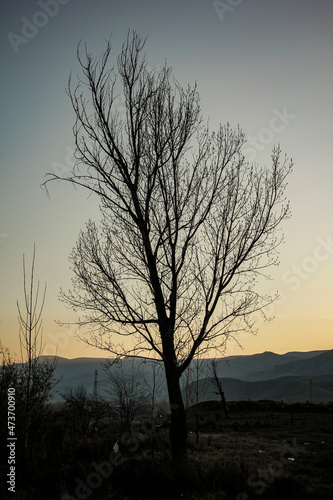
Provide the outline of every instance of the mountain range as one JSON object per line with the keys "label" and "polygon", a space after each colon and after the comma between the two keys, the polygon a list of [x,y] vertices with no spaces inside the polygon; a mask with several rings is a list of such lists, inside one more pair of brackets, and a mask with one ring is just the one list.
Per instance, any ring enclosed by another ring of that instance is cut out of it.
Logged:
{"label": "mountain range", "polygon": [[[289,402],[300,402],[309,401],[317,403],[326,403],[333,400],[333,350],[326,351],[290,352],[281,355],[271,352],[249,355],[232,356],[216,359],[217,375],[221,380],[226,399],[230,401],[268,399]],[[61,395],[81,385],[85,387],[89,395],[93,395],[96,376],[98,396],[110,398],[110,386],[107,373],[103,368],[104,358],[81,358],[71,359],[56,357],[55,379],[60,379],[54,390],[53,401],[63,401]],[[185,385],[193,389],[198,373],[199,400],[204,401],[216,399],[216,390],[212,381],[211,364],[211,359],[202,359],[193,361],[191,373],[182,377],[183,388],[185,393]],[[120,370],[128,377],[134,373],[135,377],[142,376],[148,392],[152,384],[153,376],[152,362],[144,362],[139,359],[125,359],[121,365],[115,363],[110,369],[111,373]],[[163,373],[159,370],[158,377],[158,398],[167,400],[167,391]]]}

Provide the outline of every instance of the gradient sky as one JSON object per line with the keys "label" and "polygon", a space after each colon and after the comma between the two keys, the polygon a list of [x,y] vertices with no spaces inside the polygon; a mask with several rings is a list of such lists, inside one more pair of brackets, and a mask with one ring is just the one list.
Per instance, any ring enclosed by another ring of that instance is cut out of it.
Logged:
{"label": "gradient sky", "polygon": [[181,85],[197,81],[204,116],[213,130],[220,123],[240,124],[249,139],[248,158],[264,165],[269,165],[272,147],[279,142],[283,151],[294,160],[294,172],[290,178],[287,193],[290,199],[293,217],[284,223],[285,244],[280,249],[281,266],[272,270],[272,281],[267,283],[267,291],[280,290],[280,299],[269,312],[276,317],[273,322],[261,324],[257,336],[240,336],[244,351],[235,343],[228,344],[227,355],[273,351],[278,353],[332,348],[333,326],[333,168],[332,114],[333,110],[333,4],[331,0],[253,0],[216,2],[199,0],[158,1],[122,0],[55,0],[49,1],[1,0],[1,95],[2,99],[0,205],[0,337],[5,347],[19,354],[16,299],[23,305],[22,276],[22,256],[24,252],[29,266],[34,243],[37,249],[36,276],[48,285],[44,316],[45,354],[53,354],[58,343],[58,354],[65,357],[104,356],[101,351],[87,347],[54,321],[74,319],[74,314],[58,301],[59,288],[69,289],[71,275],[68,256],[84,223],[90,218],[98,218],[97,202],[66,184],[51,184],[49,200],[40,186],[47,172],[71,165],[73,112],[65,90],[70,71],[77,72],[76,47],[81,38],[93,53],[99,54],[111,32],[114,49],[112,60],[116,58],[130,27],[149,37],[146,46],[147,57],[150,67],[162,66],[166,58]]}

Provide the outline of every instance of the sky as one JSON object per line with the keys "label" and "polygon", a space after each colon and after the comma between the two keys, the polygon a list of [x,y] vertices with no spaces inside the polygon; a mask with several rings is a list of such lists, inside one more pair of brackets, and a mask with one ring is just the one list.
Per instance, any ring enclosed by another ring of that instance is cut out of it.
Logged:
{"label": "sky", "polygon": [[43,316],[44,354],[57,354],[64,357],[103,357],[106,353],[87,346],[75,337],[75,329],[60,327],[56,321],[72,321],[76,315],[58,300],[59,289],[69,290],[72,276],[68,257],[85,222],[99,217],[97,201],[63,183],[50,185],[50,199],[41,188],[46,172],[62,172],[72,166],[74,116],[66,91],[69,73],[79,71],[76,55],[77,44],[82,39],[93,54],[99,55],[111,33],[113,49],[110,61],[115,61],[130,28],[147,37],[146,51],[149,67],[162,67],[165,61],[173,68],[173,74],[183,87],[197,82],[203,116],[213,130],[229,121],[234,128],[239,124],[247,136],[246,155],[249,160],[269,167],[272,148],[279,142],[283,152],[293,159],[294,167],[287,189],[293,216],[283,224],[285,242],[280,249],[280,266],[271,271],[271,280],[264,285],[266,291],[279,291],[280,298],[268,312],[274,321],[258,323],[259,330],[256,336],[240,334],[238,341],[227,344],[226,355],[252,354],[267,351],[279,353],[329,349],[333,348],[333,164],[332,118],[333,112],[333,3],[329,0],[227,0],[223,1],[185,0],[174,1],[121,0],[1,0],[1,102],[0,233],[0,336],[3,346],[19,355],[17,301],[23,306],[23,282],[22,257],[24,253],[29,270],[34,243],[36,247],[35,274],[42,287],[47,281],[47,293]]}

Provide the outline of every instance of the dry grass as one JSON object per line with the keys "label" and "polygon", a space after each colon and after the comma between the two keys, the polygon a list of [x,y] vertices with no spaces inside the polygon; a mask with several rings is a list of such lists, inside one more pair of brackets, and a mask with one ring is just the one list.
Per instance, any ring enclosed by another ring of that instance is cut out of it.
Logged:
{"label": "dry grass", "polygon": [[60,500],[65,493],[77,499],[106,500],[275,500],[289,498],[295,500],[326,500],[332,498],[333,487],[332,482],[333,444],[332,413],[319,409],[318,413],[303,410],[293,413],[273,411],[264,409],[246,411],[243,407],[242,411],[231,411],[231,417],[228,421],[215,411],[201,411],[199,440],[196,444],[194,419],[189,415],[188,461],[177,467],[171,462],[167,428],[157,433],[154,454],[152,449],[153,437],[138,433],[126,445],[120,446],[121,464],[114,467],[111,475],[103,479],[98,487],[92,489],[88,496],[77,496],[77,479],[80,478],[86,485],[89,474],[95,471],[93,463],[100,463],[108,459],[118,435],[116,429],[110,425],[94,436],[84,436],[66,432],[66,422],[54,421],[49,423],[48,439],[36,445],[37,454],[26,470],[26,484],[16,496],[19,500]]}

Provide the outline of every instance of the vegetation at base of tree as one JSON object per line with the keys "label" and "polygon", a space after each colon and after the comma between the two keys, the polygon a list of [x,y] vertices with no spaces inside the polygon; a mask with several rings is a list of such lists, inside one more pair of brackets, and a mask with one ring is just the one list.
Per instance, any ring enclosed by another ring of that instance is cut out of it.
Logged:
{"label": "vegetation at base of tree", "polygon": [[[104,406],[104,418],[96,418],[102,408],[88,396],[86,408],[94,425],[94,433],[88,424],[84,433],[79,426],[68,427],[68,421],[75,416],[65,403],[45,407],[47,417],[38,432],[36,428],[33,455],[26,471],[25,484],[18,480],[18,494],[14,497],[23,500],[58,500],[67,496],[78,499],[78,484],[87,484],[89,475],[97,471],[99,465],[108,461],[111,453],[118,458],[118,464],[107,478],[102,478],[101,485],[93,489],[89,498],[101,500],[164,500],[185,499],[193,500],[280,499],[292,492],[295,500],[326,500],[332,493],[333,485],[329,465],[333,450],[332,429],[333,405],[295,404],[290,405],[273,401],[251,402],[229,402],[229,418],[227,419],[219,401],[202,403],[199,409],[199,440],[197,444],[195,433],[196,424],[194,408],[187,409],[187,419],[189,431],[188,460],[179,466],[174,466],[168,435],[168,418],[156,427],[154,459],[151,455],[152,437],[147,422],[150,418],[150,411],[141,412],[134,421],[131,433],[124,433],[117,418],[111,418]],[[0,498],[12,498],[3,488]],[[5,466],[2,462],[0,477],[4,478]],[[115,442],[119,444],[118,453],[114,453]]]}

